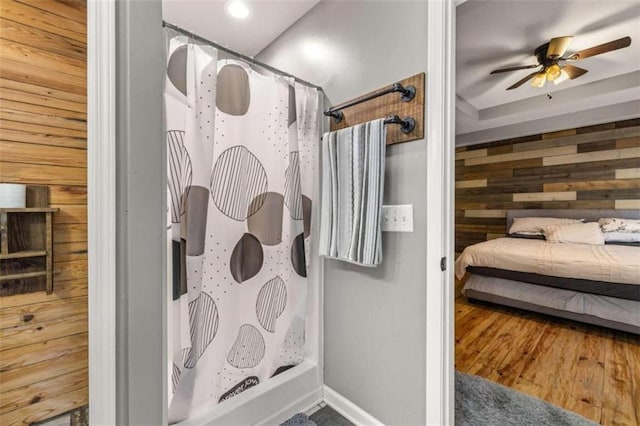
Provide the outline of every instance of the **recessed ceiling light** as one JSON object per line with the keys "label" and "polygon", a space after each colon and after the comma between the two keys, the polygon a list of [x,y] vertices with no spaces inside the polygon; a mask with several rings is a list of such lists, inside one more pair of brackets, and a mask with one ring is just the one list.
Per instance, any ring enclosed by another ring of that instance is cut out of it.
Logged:
{"label": "recessed ceiling light", "polygon": [[250,10],[244,1],[238,0],[228,0],[225,4],[225,8],[228,14],[233,17],[237,19],[244,19],[248,18],[250,14]]}

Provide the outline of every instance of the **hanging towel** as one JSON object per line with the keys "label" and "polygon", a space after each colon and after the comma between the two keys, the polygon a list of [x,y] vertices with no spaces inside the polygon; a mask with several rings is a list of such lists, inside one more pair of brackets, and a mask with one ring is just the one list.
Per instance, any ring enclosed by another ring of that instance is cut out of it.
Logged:
{"label": "hanging towel", "polygon": [[323,159],[321,224],[319,246],[320,255],[366,266],[374,266],[382,262],[381,231],[381,212],[383,195],[386,142],[384,119],[380,119],[348,128],[324,134],[322,141],[322,153]]}

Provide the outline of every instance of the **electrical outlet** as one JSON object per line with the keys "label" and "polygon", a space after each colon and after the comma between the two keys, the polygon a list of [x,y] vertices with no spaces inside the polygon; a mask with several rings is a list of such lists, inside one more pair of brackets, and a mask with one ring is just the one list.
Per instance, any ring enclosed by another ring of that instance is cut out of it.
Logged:
{"label": "electrical outlet", "polygon": [[391,205],[382,207],[382,224],[381,222],[382,231],[393,232],[413,232],[413,205]]}

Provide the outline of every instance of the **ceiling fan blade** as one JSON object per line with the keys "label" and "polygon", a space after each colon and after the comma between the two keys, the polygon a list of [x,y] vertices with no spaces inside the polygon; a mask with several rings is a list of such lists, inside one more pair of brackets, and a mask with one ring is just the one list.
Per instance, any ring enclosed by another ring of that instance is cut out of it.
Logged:
{"label": "ceiling fan blade", "polygon": [[491,74],[495,74],[505,72],[515,71],[518,70],[535,68],[541,65],[537,64],[534,64],[536,65],[528,65],[512,67],[494,70],[489,73]]}
{"label": "ceiling fan blade", "polygon": [[553,59],[561,57],[565,52],[572,40],[573,36],[566,36],[564,37],[558,37],[551,39],[549,45],[547,49],[547,58]]}
{"label": "ceiling fan blade", "polygon": [[567,64],[562,67],[562,68],[568,75],[570,79],[574,79],[579,77],[583,75],[588,72],[588,70],[568,64]]}
{"label": "ceiling fan blade", "polygon": [[529,80],[537,74],[538,74],[538,71],[534,72],[525,77],[506,89],[507,90],[511,90],[519,87],[527,81]]}
{"label": "ceiling fan blade", "polygon": [[572,54],[566,59],[570,60],[579,60],[605,53],[619,49],[627,47],[631,44],[631,38],[628,36],[622,38],[599,45],[589,48],[580,51]]}

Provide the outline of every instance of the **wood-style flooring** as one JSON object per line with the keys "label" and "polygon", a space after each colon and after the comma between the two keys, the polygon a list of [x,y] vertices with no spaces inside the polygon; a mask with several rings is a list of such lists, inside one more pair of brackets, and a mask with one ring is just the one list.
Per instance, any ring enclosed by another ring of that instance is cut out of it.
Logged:
{"label": "wood-style flooring", "polygon": [[456,282],[455,323],[455,357],[456,369],[470,374],[474,374],[542,399],[604,425],[640,425],[640,336],[487,303],[471,303],[460,294],[461,284]]}

